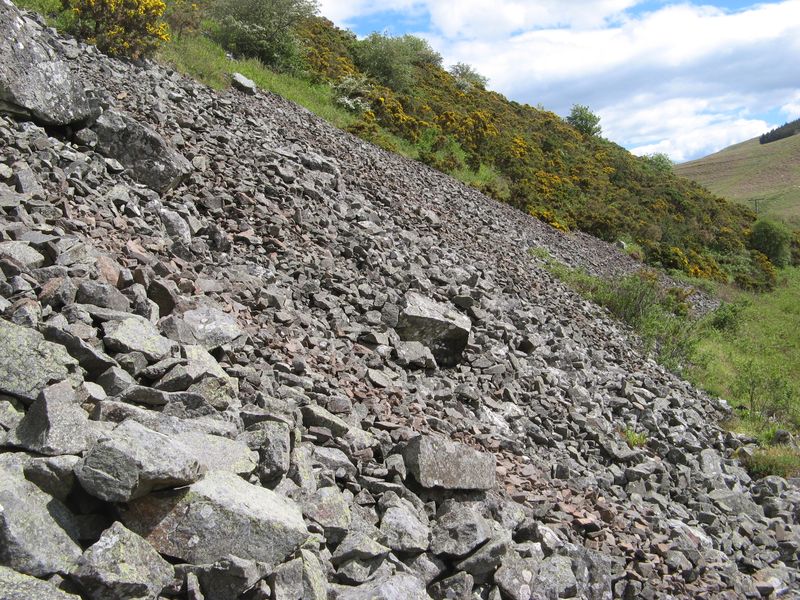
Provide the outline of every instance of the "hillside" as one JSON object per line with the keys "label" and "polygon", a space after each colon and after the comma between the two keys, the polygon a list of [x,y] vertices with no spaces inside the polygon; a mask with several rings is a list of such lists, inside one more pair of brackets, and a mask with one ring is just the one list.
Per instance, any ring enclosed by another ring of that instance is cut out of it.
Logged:
{"label": "hillside", "polygon": [[760,213],[781,218],[800,228],[800,134],[761,145],[758,138],[753,139],[731,146],[709,156],[675,166],[675,172],[679,175],[696,181],[716,194],[754,209],[757,201]]}
{"label": "hillside", "polygon": [[718,425],[731,411],[643,356],[630,332],[551,277],[529,251],[539,247],[579,265],[584,257],[615,256],[613,246],[579,235],[568,244],[557,230],[421,164],[385,151],[331,126],[295,104],[245,85],[219,93],[153,63],[136,64],[107,58],[93,47],[59,37],[0,1],[0,91],[0,312],[0,597],[74,599],[121,597],[379,600],[469,598],[751,597],[792,594],[798,583],[800,491],[795,480],[752,480],[737,459],[755,451],[753,441],[724,431]]}

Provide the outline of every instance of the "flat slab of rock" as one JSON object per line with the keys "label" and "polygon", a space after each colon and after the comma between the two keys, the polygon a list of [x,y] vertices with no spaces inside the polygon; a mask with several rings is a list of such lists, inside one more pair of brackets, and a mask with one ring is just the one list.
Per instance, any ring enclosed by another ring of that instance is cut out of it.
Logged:
{"label": "flat slab of rock", "polygon": [[409,574],[398,574],[382,580],[367,583],[357,588],[340,593],[339,600],[431,600],[426,590],[425,582]]}
{"label": "flat slab of rock", "polygon": [[42,266],[45,261],[45,257],[27,243],[20,241],[10,241],[8,242],[0,242],[0,258],[7,258],[29,269],[34,269]]}
{"label": "flat slab of rock", "polygon": [[233,73],[231,77],[231,82],[233,87],[249,95],[254,95],[257,93],[258,89],[255,83],[250,79],[239,73]]}
{"label": "flat slab of rock", "polygon": [[170,147],[156,131],[125,114],[110,109],[102,114],[92,127],[97,135],[96,151],[107,157],[115,159],[123,165],[134,179],[160,193],[165,192],[181,183],[192,171],[191,163],[182,155]]}
{"label": "flat slab of rock", "polygon": [[205,471],[225,471],[240,475],[248,475],[256,469],[259,457],[258,452],[251,450],[244,442],[232,440],[221,436],[209,434],[197,431],[189,431],[172,436],[174,442],[184,448],[187,455],[195,457]]}
{"label": "flat slab of rock", "polygon": [[77,527],[71,514],[61,502],[48,495],[35,485],[25,479],[21,467],[0,462],[0,563],[22,573],[40,577],[69,572],[81,555],[81,549],[75,541],[77,534]]}
{"label": "flat slab of rock", "polygon": [[406,305],[400,314],[396,330],[403,341],[418,341],[429,348],[439,366],[445,367],[457,364],[461,358],[462,353],[467,344],[471,328],[471,322],[469,318],[448,305],[435,301],[416,292],[409,292],[406,297]]}
{"label": "flat slab of rock", "polygon": [[93,446],[81,463],[74,469],[83,488],[95,497],[112,502],[125,502],[144,496],[152,491],[186,485],[201,479],[206,469],[194,456],[172,437],[151,430],[130,418],[124,422]]}
{"label": "flat slab of rock", "polygon": [[7,567],[0,566],[0,597],[4,600],[80,600],[80,596],[63,592],[47,581],[19,573]]}
{"label": "flat slab of rock", "polygon": [[68,378],[78,365],[78,361],[67,353],[63,346],[46,341],[40,333],[32,329],[15,325],[0,319],[0,354],[3,358],[0,362],[0,392],[16,396],[29,403],[34,401],[43,389],[50,384],[62,381]]}
{"label": "flat slab of rock", "polygon": [[87,120],[93,112],[82,85],[72,74],[66,62],[62,60],[48,40],[49,36],[42,27],[22,17],[19,11],[7,0],[0,0],[0,31],[4,32],[0,39],[0,63],[3,67],[0,71],[0,111],[31,117],[43,123],[60,126]]}
{"label": "flat slab of rock", "polygon": [[147,320],[136,316],[117,321],[108,321],[102,324],[105,334],[103,341],[106,347],[110,350],[116,352],[140,352],[153,362],[159,361],[169,355],[175,346],[173,342],[161,336],[154,326]]}
{"label": "flat slab of rock", "polygon": [[161,324],[162,330],[167,337],[184,345],[198,345],[208,350],[212,350],[221,346],[229,344],[237,348],[245,342],[246,336],[243,330],[239,327],[236,317],[209,306],[203,306],[198,308],[187,311],[180,316],[172,315],[164,320]]}
{"label": "flat slab of rock", "polygon": [[495,486],[495,460],[494,455],[477,451],[465,445],[434,436],[419,436],[409,442],[403,453],[403,457],[408,471],[423,487],[430,488],[435,487],[454,490],[488,490]]}
{"label": "flat slab of rock", "polygon": [[123,514],[123,522],[127,527],[141,535],[162,554],[195,564],[206,564],[215,562],[230,554],[270,564],[274,567],[282,562],[310,537],[299,508],[294,502],[270,490],[252,485],[233,474],[217,471],[206,474],[205,478],[187,488],[166,492],[154,493],[132,502]]}
{"label": "flat slab of rock", "polygon": [[105,530],[97,542],[86,550],[80,558],[77,567],[71,575],[93,600],[140,598],[156,598],[165,586],[172,582],[174,575],[174,568],[158,554],[155,549],[142,538],[124,527],[121,523],[115,522],[112,526]]}

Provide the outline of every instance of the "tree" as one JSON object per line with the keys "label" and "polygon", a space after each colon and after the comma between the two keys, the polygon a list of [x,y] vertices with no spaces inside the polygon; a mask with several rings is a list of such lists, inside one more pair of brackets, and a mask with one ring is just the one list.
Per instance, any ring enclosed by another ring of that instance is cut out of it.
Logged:
{"label": "tree", "polygon": [[449,68],[449,72],[454,78],[459,88],[463,91],[467,91],[475,87],[484,90],[489,80],[476,71],[473,67],[465,63],[459,62]]}
{"label": "tree", "polygon": [[753,226],[750,241],[751,247],[767,256],[772,263],[777,267],[784,267],[788,265],[791,255],[791,246],[792,234],[786,226],[780,223],[766,219],[759,219]]}
{"label": "tree", "polygon": [[588,106],[576,104],[572,108],[570,114],[566,119],[567,122],[587,137],[598,136],[601,132],[600,121],[600,117],[591,112]]}
{"label": "tree", "polygon": [[363,71],[396,92],[410,92],[413,85],[415,65],[431,65],[441,67],[441,56],[431,48],[427,41],[411,35],[406,35],[394,37],[377,33],[373,33],[356,44],[353,51],[355,64]]}
{"label": "tree", "polygon": [[275,68],[290,69],[299,61],[299,45],[295,37],[294,30],[299,22],[316,14],[318,6],[315,0],[211,0],[209,11],[217,23],[211,34],[221,45],[234,54],[257,58],[266,64]]}
{"label": "tree", "polygon": [[652,169],[660,173],[665,174],[672,173],[673,169],[673,162],[666,153],[654,153],[643,157],[642,157]]}

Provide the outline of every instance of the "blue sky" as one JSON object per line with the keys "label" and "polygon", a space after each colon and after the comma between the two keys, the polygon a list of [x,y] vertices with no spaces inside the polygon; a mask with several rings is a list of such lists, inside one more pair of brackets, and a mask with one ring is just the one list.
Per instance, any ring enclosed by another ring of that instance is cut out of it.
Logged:
{"label": "blue sky", "polygon": [[515,100],[544,107],[565,116],[574,103],[586,104],[600,116],[604,135],[639,154],[664,152],[677,161],[689,160],[756,136],[786,121],[800,118],[800,0],[787,0],[756,3],[742,0],[681,1],[661,0],[432,0],[320,0],[321,14],[362,36],[377,30],[395,35],[410,33],[426,38],[444,58],[445,66],[464,61],[489,78],[489,86]]}

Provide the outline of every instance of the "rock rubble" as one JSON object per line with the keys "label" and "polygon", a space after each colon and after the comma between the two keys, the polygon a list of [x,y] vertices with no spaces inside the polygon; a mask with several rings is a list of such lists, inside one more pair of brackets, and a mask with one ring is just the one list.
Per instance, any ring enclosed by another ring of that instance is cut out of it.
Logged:
{"label": "rock rubble", "polygon": [[[713,598],[797,597],[800,502],[798,482],[772,477],[753,482],[734,457],[750,443],[717,426],[729,410],[642,356],[631,333],[550,277],[527,251],[541,247],[568,263],[596,272],[625,273],[635,266],[611,246],[583,235],[565,236],[446,177],[342,133],[295,105],[254,89],[215,92],[157,65],[116,62],[73,40],[57,38],[32,16],[0,0],[0,23],[11,23],[33,48],[44,47],[60,81],[79,82],[98,109],[87,121],[71,86],[47,89],[50,105],[33,102],[44,94],[6,61],[0,67],[2,90],[24,85],[29,95],[3,96],[0,141],[0,598],[366,599]],[[625,429],[646,435],[646,447],[630,449],[623,438]]]}

